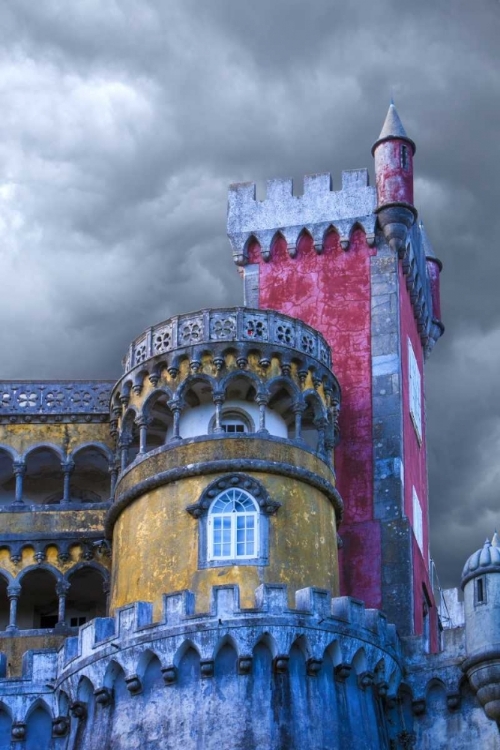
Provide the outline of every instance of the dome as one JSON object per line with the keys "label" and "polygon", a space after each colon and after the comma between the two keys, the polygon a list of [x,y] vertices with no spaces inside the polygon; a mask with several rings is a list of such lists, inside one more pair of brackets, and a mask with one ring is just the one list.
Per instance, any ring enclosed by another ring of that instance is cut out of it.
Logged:
{"label": "dome", "polygon": [[473,578],[482,574],[492,572],[500,572],[500,553],[499,540],[496,530],[491,541],[487,538],[482,548],[473,553],[468,559],[462,572],[462,580],[461,584],[463,588],[466,583]]}

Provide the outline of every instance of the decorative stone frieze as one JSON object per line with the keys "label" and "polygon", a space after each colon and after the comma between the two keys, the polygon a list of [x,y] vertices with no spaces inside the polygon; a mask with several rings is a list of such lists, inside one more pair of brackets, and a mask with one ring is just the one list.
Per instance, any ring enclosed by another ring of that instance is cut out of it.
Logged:
{"label": "decorative stone frieze", "polygon": [[0,385],[0,422],[17,423],[27,422],[32,423],[45,422],[49,419],[58,422],[106,422],[109,418],[109,404],[113,381],[13,381],[3,381]]}
{"label": "decorative stone frieze", "polygon": [[[331,367],[331,357],[330,350],[323,336],[303,322],[273,311],[255,310],[248,308],[206,310],[175,317],[152,328],[149,338],[142,335],[131,344],[124,362],[124,371],[127,373],[151,359],[183,349],[195,347],[197,352],[205,345],[218,343],[245,342],[248,350],[249,344],[274,345],[291,349],[315,359],[326,367]],[[190,357],[192,372],[199,370],[200,363],[196,357]],[[245,367],[246,357],[242,355],[238,362],[238,367]],[[163,334],[167,329],[169,333],[168,338]]]}

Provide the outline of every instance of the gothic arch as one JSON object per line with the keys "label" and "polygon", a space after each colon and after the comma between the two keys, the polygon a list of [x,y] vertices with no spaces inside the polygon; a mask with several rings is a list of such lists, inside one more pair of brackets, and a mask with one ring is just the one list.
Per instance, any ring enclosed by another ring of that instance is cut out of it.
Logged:
{"label": "gothic arch", "polygon": [[173,660],[173,664],[178,668],[182,660],[186,654],[189,650],[193,650],[197,655],[199,660],[201,658],[199,649],[194,642],[190,639],[185,639],[181,644],[175,653]]}

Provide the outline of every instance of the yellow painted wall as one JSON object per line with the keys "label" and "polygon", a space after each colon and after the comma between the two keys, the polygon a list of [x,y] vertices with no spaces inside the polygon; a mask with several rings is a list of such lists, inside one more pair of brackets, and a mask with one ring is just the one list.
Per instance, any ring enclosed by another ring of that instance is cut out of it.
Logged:
{"label": "yellow painted wall", "polygon": [[[233,566],[198,569],[198,521],[185,511],[187,506],[196,502],[206,486],[224,473],[191,477],[159,487],[144,494],[123,510],[115,524],[113,539],[113,568],[111,610],[137,600],[154,602],[156,619],[160,616],[162,594],[184,589],[193,590],[197,596],[196,609],[201,612],[208,608],[211,585],[239,583],[242,607],[254,606],[254,589],[262,583],[284,583],[289,585],[290,604],[294,604],[294,591],[309,585],[326,588],[338,596],[338,571],[335,511],[330,501],[323,493],[306,483],[280,475],[245,471],[266,486],[271,498],[282,504],[275,515],[270,517],[269,564],[264,566]],[[223,454],[247,454],[253,445],[259,456],[269,458],[274,450],[289,463],[295,457],[295,465],[307,464],[317,472],[332,475],[330,469],[316,457],[298,448],[263,440],[244,441],[231,438],[223,441],[208,441],[165,451],[156,457],[156,466],[164,461],[178,465],[180,448],[189,449],[191,461],[214,458],[213,452],[225,448]],[[138,465],[120,484],[119,493],[145,473],[146,467]],[[146,459],[151,470],[152,459]]]}
{"label": "yellow painted wall", "polygon": [[66,637],[62,635],[47,634],[43,635],[16,637],[0,637],[0,651],[6,655],[7,663],[7,677],[20,677],[22,670],[22,659],[24,654],[27,650],[52,649],[60,648]]}

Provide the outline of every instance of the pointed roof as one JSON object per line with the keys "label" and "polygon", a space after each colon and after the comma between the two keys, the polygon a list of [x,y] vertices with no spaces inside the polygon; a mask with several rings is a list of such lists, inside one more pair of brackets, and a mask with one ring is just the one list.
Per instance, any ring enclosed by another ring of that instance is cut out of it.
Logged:
{"label": "pointed roof", "polygon": [[372,154],[380,143],[390,140],[404,140],[412,147],[413,155],[416,150],[415,144],[407,135],[396,108],[393,102],[391,101],[382,129],[379,137],[372,148]]}

